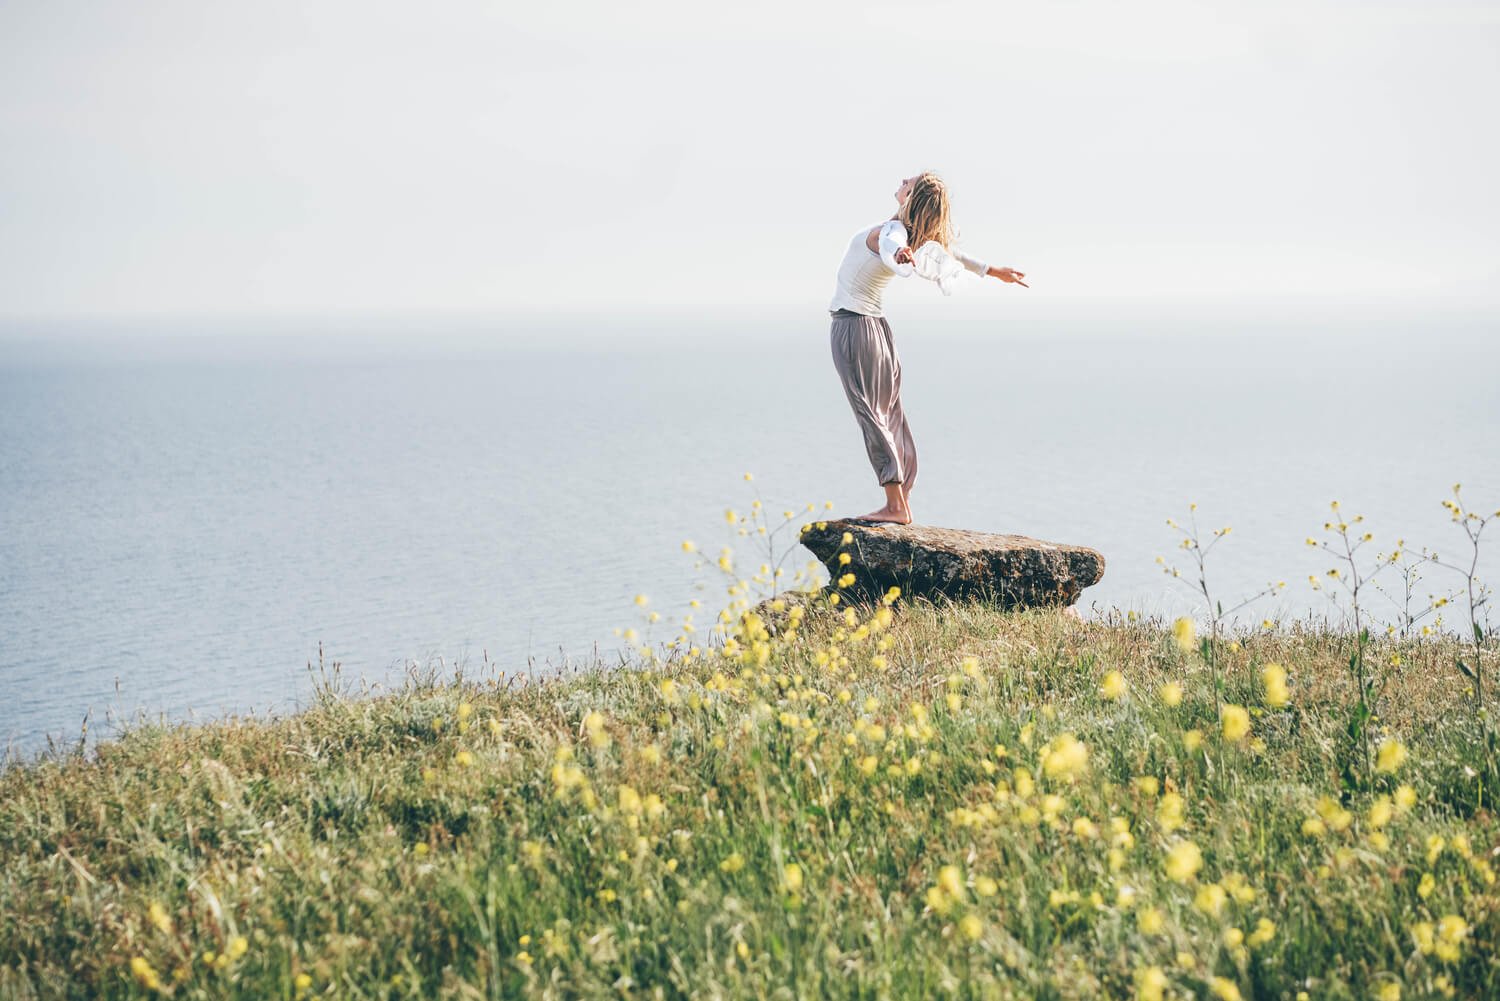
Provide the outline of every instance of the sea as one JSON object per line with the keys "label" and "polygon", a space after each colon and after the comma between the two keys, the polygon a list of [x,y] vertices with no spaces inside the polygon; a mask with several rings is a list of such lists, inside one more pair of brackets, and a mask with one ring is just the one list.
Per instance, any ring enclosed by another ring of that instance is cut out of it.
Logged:
{"label": "sea", "polygon": [[[670,642],[691,613],[702,642],[732,582],[716,565],[726,546],[740,572],[781,564],[788,584],[812,557],[795,543],[801,522],[869,512],[883,501],[830,358],[827,311],[811,306],[331,317],[95,318],[0,322],[0,747],[12,762],[113,737],[128,726],[295,714],[331,676],[355,695],[397,688],[415,676],[512,678],[626,660],[624,630],[636,629],[634,645]],[[1233,613],[1236,624],[1340,619],[1331,555],[1306,543],[1325,538],[1332,505],[1373,538],[1355,558],[1370,564],[1397,545],[1468,564],[1472,544],[1441,503],[1455,496],[1486,516],[1500,509],[1500,309],[1470,304],[1090,301],[995,299],[908,304],[889,310],[921,469],[911,497],[918,522],[1091,546],[1106,556],[1105,577],[1079,601],[1084,616],[1206,614],[1193,563],[1168,518],[1216,543],[1206,558],[1210,592],[1227,609],[1269,587],[1273,592]],[[1463,584],[1460,573],[1424,563],[1411,585],[1419,607]],[[1386,569],[1366,602],[1382,622],[1399,616],[1407,582]],[[1500,558],[1500,524],[1481,537],[1479,574],[1491,578]],[[727,512],[764,518],[767,536],[730,522]],[[1445,626],[1467,625],[1465,614],[1450,608]]]}

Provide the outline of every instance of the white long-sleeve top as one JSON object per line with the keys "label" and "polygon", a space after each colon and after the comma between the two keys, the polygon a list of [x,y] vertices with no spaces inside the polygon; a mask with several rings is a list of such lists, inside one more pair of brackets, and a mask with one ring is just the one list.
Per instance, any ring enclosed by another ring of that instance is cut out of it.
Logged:
{"label": "white long-sleeve top", "polygon": [[965,269],[982,277],[988,272],[988,264],[957,250],[950,258],[939,244],[929,241],[916,251],[921,268],[912,263],[897,264],[894,257],[896,250],[907,245],[908,234],[900,220],[890,219],[881,224],[877,252],[870,251],[865,241],[871,227],[864,227],[852,237],[838,271],[835,292],[829,307],[831,312],[840,308],[875,317],[883,316],[881,301],[882,291],[892,276],[909,277],[914,273],[937,282],[946,294],[950,294],[955,261]]}

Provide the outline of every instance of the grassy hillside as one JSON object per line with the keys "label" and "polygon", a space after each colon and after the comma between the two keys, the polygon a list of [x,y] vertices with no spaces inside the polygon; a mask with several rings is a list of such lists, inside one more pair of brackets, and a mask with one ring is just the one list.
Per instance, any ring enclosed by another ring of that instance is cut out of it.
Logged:
{"label": "grassy hillside", "polygon": [[816,608],[774,639],[750,618],[724,653],[530,683],[416,684],[387,698],[355,699],[324,690],[315,709],[293,718],[175,728],[141,727],[84,758],[42,760],[0,775],[0,997],[364,998],[613,997],[1153,997],[1384,998],[1500,996],[1495,737],[1455,668],[1452,639],[1380,640],[1366,655],[1386,679],[1364,738],[1352,738],[1351,636],[1290,626],[1219,646],[1222,709],[1200,650],[1164,622],[1076,622],[1049,610],[1006,615],[977,605]]}

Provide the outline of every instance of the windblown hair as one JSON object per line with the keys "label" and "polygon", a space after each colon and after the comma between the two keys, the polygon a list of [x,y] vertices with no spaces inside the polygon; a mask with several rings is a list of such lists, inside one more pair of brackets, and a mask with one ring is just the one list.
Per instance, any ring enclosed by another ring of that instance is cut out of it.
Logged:
{"label": "windblown hair", "polygon": [[932,239],[951,252],[958,236],[950,217],[950,200],[946,184],[935,172],[924,171],[916,181],[898,216],[908,233],[908,245],[914,249]]}

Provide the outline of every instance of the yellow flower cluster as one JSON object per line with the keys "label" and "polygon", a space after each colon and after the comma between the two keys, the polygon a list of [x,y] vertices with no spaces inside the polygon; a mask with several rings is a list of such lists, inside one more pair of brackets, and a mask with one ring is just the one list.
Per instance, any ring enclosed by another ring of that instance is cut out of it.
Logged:
{"label": "yellow flower cluster", "polygon": [[1196,844],[1188,840],[1176,842],[1168,851],[1164,863],[1164,870],[1169,878],[1179,883],[1187,883],[1195,879],[1202,866],[1202,854]]}
{"label": "yellow flower cluster", "polygon": [[1221,707],[1221,726],[1224,739],[1229,742],[1236,743],[1243,741],[1248,735],[1251,727],[1249,713],[1244,707],[1232,704],[1226,704]]}
{"label": "yellow flower cluster", "polygon": [[1194,623],[1190,618],[1182,617],[1175,620],[1172,629],[1173,637],[1180,650],[1185,653],[1192,653],[1196,648],[1196,632]]}
{"label": "yellow flower cluster", "polygon": [[1063,733],[1054,738],[1043,751],[1041,759],[1043,774],[1049,778],[1073,782],[1086,771],[1088,766],[1088,757],[1087,748],[1070,733]]}
{"label": "yellow flower cluster", "polygon": [[1266,704],[1272,708],[1281,708],[1287,705],[1289,701],[1289,693],[1287,687],[1287,673],[1279,664],[1272,663],[1266,665],[1262,670],[1262,680],[1264,688]]}
{"label": "yellow flower cluster", "polygon": [[1121,672],[1117,671],[1111,671],[1105,675],[1100,687],[1100,694],[1105,698],[1111,700],[1119,700],[1125,696],[1127,689],[1127,684]]}

